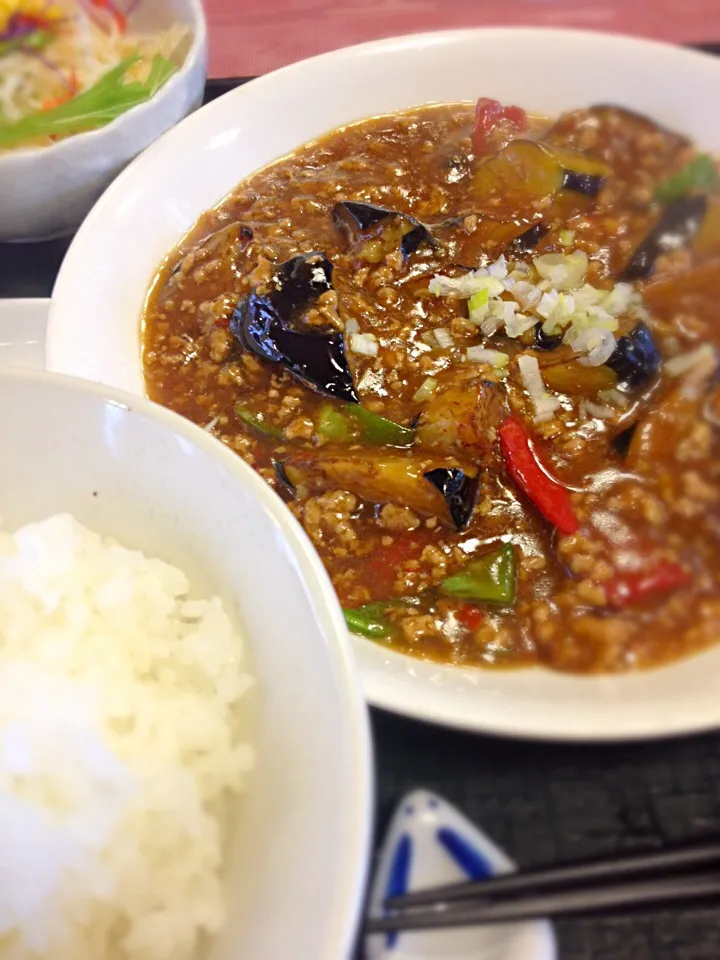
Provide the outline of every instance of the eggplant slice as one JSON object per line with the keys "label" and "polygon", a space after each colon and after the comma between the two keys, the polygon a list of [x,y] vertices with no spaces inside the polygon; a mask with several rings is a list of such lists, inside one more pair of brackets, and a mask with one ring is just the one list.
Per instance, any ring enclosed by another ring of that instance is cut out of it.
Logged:
{"label": "eggplant slice", "polygon": [[298,311],[305,309],[323,293],[333,288],[332,279],[333,266],[323,252],[295,256],[281,264],[274,274],[273,281],[275,288],[272,299],[276,307],[285,317],[290,318]]}
{"label": "eggplant slice", "polygon": [[702,225],[707,209],[708,202],[706,196],[700,194],[687,196],[669,203],[664,209],[658,221],[635,251],[620,277],[622,281],[631,282],[644,279],[651,275],[658,257],[686,247],[691,243]]}
{"label": "eggplant slice", "polygon": [[577,172],[573,170],[565,169],[563,173],[563,177],[562,188],[580,193],[590,198],[595,198],[599,193],[606,180],[604,176],[581,172]]}
{"label": "eggplant slice", "polygon": [[351,451],[327,446],[321,452],[301,451],[283,460],[284,475],[294,487],[302,484],[312,490],[342,489],[352,492],[362,500],[379,504],[389,502],[408,507],[423,517],[435,517],[448,526],[461,530],[468,524],[475,505],[479,484],[478,470],[453,459],[418,453]]}
{"label": "eggplant slice", "polygon": [[448,468],[444,467],[434,469],[425,473],[424,478],[432,484],[441,494],[447,504],[448,510],[456,529],[462,530],[467,527],[474,509],[479,483],[478,478],[468,476],[461,468]]}
{"label": "eggplant slice", "polygon": [[446,388],[435,396],[420,414],[416,434],[417,442],[429,451],[455,457],[475,463],[481,462],[489,456],[493,449],[495,432],[509,412],[503,391],[495,382],[482,380],[475,380],[468,382],[459,382]]}
{"label": "eggplant slice", "polygon": [[659,371],[662,365],[661,355],[647,325],[641,321],[629,334],[618,339],[616,348],[606,365],[618,374],[618,385],[621,389],[632,390],[644,385],[653,379]]}
{"label": "eggplant slice", "polygon": [[512,240],[507,248],[506,256],[513,257],[527,253],[534,249],[537,245],[547,234],[551,228],[540,222],[534,224]]}
{"label": "eggplant slice", "polygon": [[[484,211],[493,202],[502,201],[504,209],[512,210],[516,216],[521,216],[531,207],[543,202],[548,205],[551,218],[556,220],[561,214],[565,217],[577,209],[589,206],[586,201],[596,198],[609,172],[607,165],[588,154],[560,149],[552,144],[522,139],[511,141],[495,154],[483,160],[476,168],[473,180],[473,196]],[[586,200],[572,199],[571,194],[581,194]]]}
{"label": "eggplant slice", "polygon": [[534,348],[545,351],[557,349],[563,343],[563,334],[548,334],[543,331],[542,327],[542,323],[538,323],[534,329]]}
{"label": "eggplant slice", "polygon": [[450,218],[432,226],[424,223],[409,215],[378,205],[356,201],[341,201],[333,207],[332,218],[340,230],[345,234],[350,249],[362,259],[372,263],[379,262],[383,257],[399,248],[406,259],[414,253],[424,244],[436,249],[438,242],[433,234],[433,229],[441,229],[456,225],[463,218]]}
{"label": "eggplant slice", "polygon": [[323,395],[350,402],[359,402],[345,354],[343,333],[334,332],[303,333],[299,330],[302,311],[308,308],[321,293],[332,288],[332,266],[323,253],[314,252],[294,257],[279,266],[274,277],[275,289],[266,295],[250,294],[239,301],[230,320],[230,331],[241,346],[263,360],[282,364],[301,382]]}

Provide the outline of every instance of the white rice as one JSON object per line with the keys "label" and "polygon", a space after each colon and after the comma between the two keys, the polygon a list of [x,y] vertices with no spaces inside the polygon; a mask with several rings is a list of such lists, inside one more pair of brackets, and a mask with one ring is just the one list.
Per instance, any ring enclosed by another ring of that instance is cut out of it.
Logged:
{"label": "white rice", "polygon": [[231,793],[240,791],[253,762],[253,751],[241,729],[237,705],[253,681],[242,663],[242,643],[219,599],[188,601],[188,580],[181,571],[85,529],[67,514],[24,527],[13,536],[0,533],[0,956],[5,960],[48,958],[55,960],[183,960],[196,957],[206,937],[222,928],[224,908],[220,875],[226,828],[225,808]]}

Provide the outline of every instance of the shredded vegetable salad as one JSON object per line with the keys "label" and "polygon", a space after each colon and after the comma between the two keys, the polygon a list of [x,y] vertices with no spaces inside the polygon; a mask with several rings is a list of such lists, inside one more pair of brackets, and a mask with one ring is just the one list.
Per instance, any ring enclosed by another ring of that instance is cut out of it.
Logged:
{"label": "shredded vegetable salad", "polygon": [[106,0],[60,0],[0,0],[0,151],[21,147],[49,145],[62,138],[102,126],[153,96],[183,62],[190,36],[186,27],[178,24],[154,34],[133,31],[133,15],[139,3],[129,0],[124,4]]}

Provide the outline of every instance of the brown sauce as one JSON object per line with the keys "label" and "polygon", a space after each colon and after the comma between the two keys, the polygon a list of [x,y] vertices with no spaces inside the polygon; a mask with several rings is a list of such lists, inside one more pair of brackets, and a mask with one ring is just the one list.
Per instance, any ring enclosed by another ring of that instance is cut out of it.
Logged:
{"label": "brown sauce", "polygon": [[[575,672],[610,672],[659,664],[706,646],[720,637],[720,486],[712,368],[700,360],[681,374],[668,374],[666,363],[719,340],[720,233],[713,235],[714,200],[710,196],[702,225],[681,249],[655,257],[651,274],[632,283],[645,306],[618,314],[617,342],[645,325],[663,363],[639,384],[629,386],[611,365],[585,366],[567,344],[539,350],[534,327],[512,338],[502,326],[488,337],[468,316],[468,299],[430,294],[429,283],[436,274],[458,278],[505,255],[512,269],[545,254],[583,252],[589,260],[583,282],[605,292],[611,289],[665,208],[653,199],[655,190],[697,155],[683,139],[619,109],[577,110],[554,123],[533,119],[521,140],[543,142],[552,158],[588,183],[602,169],[602,186],[592,196],[569,187],[546,189],[555,168],[530,145],[493,168],[492,159],[508,156],[508,129],[499,128],[480,156],[473,146],[474,111],[469,105],[450,104],[362,122],[338,130],[249,177],[215,210],[207,213],[167,261],[153,288],[145,317],[143,365],[148,395],[211,431],[261,473],[281,493],[312,539],[347,610],[379,602],[375,615],[386,631],[376,639],[417,656],[464,664],[511,666],[538,663]],[[292,321],[297,332],[339,337],[361,406],[414,432],[411,447],[372,443],[342,403],[317,393],[279,362],[266,360],[240,345],[233,331],[233,311],[250,293],[267,297],[280,263],[317,251],[332,263],[332,286],[303,307]],[[509,417],[523,427],[544,467],[568,489],[577,532],[561,533],[513,477],[500,432]],[[496,556],[503,546],[512,545],[512,599],[505,569],[502,601],[458,597],[442,584],[479,558]],[[413,222],[389,216],[352,237],[331,213],[341,201],[374,204],[414,217]],[[433,469],[464,478],[472,515],[459,530],[441,493],[422,479]],[[537,358],[549,394],[559,404],[550,417],[540,417],[519,369],[518,356]],[[402,240],[418,223],[427,224],[432,238],[404,255]],[[504,353],[504,367],[467,357],[473,346]],[[294,477],[293,499],[277,478],[277,461]],[[538,226],[532,250],[515,239]]]}

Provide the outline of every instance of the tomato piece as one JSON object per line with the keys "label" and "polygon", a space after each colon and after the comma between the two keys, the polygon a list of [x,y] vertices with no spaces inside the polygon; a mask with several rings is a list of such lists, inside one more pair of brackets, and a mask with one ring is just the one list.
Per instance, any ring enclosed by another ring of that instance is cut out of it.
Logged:
{"label": "tomato piece", "polygon": [[488,151],[492,146],[497,144],[500,135],[510,136],[522,132],[528,128],[528,120],[525,111],[516,106],[504,107],[499,101],[488,98],[481,98],[477,101],[475,115],[475,125],[472,138],[475,154],[482,154]]}

